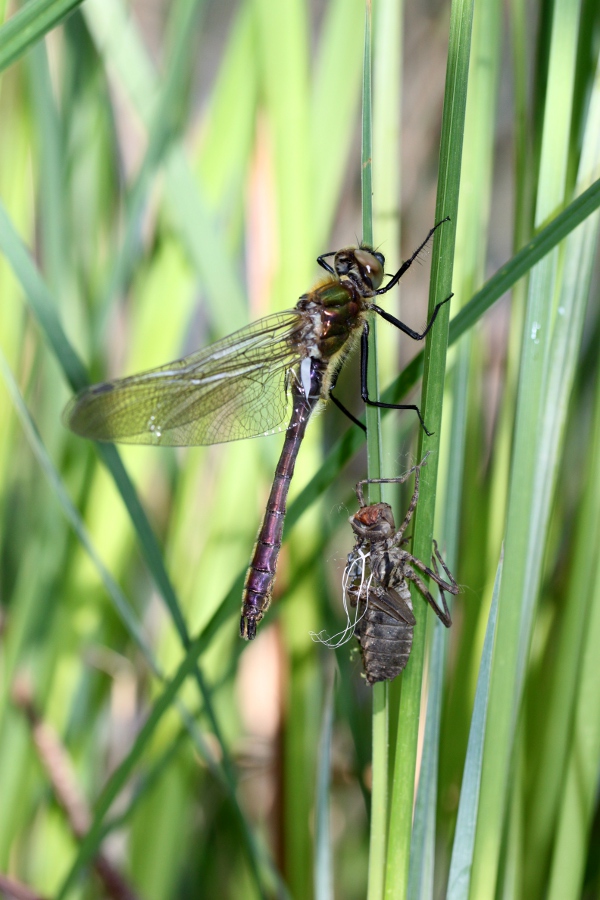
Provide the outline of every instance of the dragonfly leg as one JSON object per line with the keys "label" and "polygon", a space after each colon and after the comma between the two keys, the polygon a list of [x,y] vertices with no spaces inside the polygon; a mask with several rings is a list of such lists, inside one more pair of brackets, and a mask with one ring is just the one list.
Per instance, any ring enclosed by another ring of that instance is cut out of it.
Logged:
{"label": "dragonfly leg", "polygon": [[331,274],[335,274],[335,270],[333,266],[329,263],[325,261],[327,257],[335,256],[336,251],[332,251],[321,255],[317,258],[318,265],[325,269],[325,270]]}
{"label": "dragonfly leg", "polygon": [[329,397],[338,408],[342,412],[346,415],[347,418],[360,428],[366,433],[366,426],[351,413],[334,395],[332,389],[329,394]]}
{"label": "dragonfly leg", "polygon": [[446,217],[446,218],[437,223],[429,232],[426,238],[408,260],[404,262],[396,274],[393,276],[388,284],[375,292],[378,296],[384,294],[394,287],[412,264],[419,254],[429,241],[437,229],[439,227],[446,222],[450,221],[450,217]]}
{"label": "dragonfly leg", "polygon": [[370,399],[368,395],[367,378],[368,356],[368,339],[369,327],[367,322],[365,322],[361,338],[361,395],[364,402],[368,405],[380,408],[385,408],[398,410],[409,409],[416,412],[423,429],[428,436],[432,436],[433,433],[429,431],[426,427],[419,407],[413,404],[390,404],[379,401],[374,401]]}
{"label": "dragonfly leg", "polygon": [[375,304],[370,304],[370,308],[387,321],[396,327],[408,336],[414,340],[422,340],[427,336],[437,317],[440,308],[452,298],[452,292],[447,298],[436,305],[430,320],[422,333],[416,332],[404,323]]}

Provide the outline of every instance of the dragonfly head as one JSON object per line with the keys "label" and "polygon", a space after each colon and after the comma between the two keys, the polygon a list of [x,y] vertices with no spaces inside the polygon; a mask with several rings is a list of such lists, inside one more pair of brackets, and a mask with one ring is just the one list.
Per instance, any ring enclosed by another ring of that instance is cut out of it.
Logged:
{"label": "dragonfly head", "polygon": [[380,287],[384,276],[384,268],[385,260],[383,254],[368,247],[361,247],[355,248],[349,248],[336,252],[334,260],[334,268],[338,278],[352,281],[363,296],[369,296]]}

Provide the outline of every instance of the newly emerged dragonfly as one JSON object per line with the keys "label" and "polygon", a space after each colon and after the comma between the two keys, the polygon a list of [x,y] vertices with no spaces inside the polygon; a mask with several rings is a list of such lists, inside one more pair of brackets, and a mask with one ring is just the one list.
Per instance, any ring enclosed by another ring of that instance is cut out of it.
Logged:
{"label": "newly emerged dragonfly", "polygon": [[[441,556],[434,540],[433,570],[403,548],[407,540],[403,536],[410,522],[418,501],[420,469],[426,464],[427,455],[404,475],[396,478],[364,480],[357,484],[356,491],[361,508],[349,520],[356,537],[355,546],[349,555],[344,575],[344,590],[357,610],[354,631],[359,643],[367,680],[370,684],[395,678],[406,666],[412,647],[415,619],[408,582],[413,583],[446,627],[450,627],[452,623],[444,593],[459,594],[459,588]],[[392,509],[386,502],[365,506],[362,491],[362,485],[372,483],[403,483],[414,471],[415,475],[414,492],[402,526],[396,530]],[[439,607],[415,568],[430,578],[439,586],[443,609]],[[441,563],[448,580],[441,579],[437,561]]]}
{"label": "newly emerged dragonfly", "polygon": [[300,299],[294,309],[270,315],[185,358],[136,375],[91,386],[71,399],[62,417],[69,428],[81,436],[100,441],[178,446],[216,444],[286,430],[286,435],[264,517],[245,582],[240,627],[240,636],[251,640],[270,603],[283,529],[287,495],[297,456],[310,415],[316,407],[331,398],[358,426],[365,428],[331,395],[342,363],[357,341],[361,342],[361,391],[364,402],[373,406],[414,410],[426,431],[419,407],[409,404],[387,404],[369,399],[366,380],[367,364],[368,312],[373,311],[417,341],[425,338],[445,300],[437,304],[423,333],[419,333],[379,307],[374,300],[395,286],[442,222],[430,230],[426,239],[383,288],[384,256],[366,245],[321,255],[316,262],[329,274]]}

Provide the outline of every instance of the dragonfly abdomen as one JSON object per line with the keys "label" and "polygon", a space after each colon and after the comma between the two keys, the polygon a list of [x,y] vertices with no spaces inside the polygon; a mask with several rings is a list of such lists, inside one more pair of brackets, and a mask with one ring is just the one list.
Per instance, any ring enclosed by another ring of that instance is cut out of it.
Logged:
{"label": "dragonfly abdomen", "polygon": [[[320,401],[323,371],[320,360],[306,360],[310,368],[307,373],[295,374],[292,387],[293,410],[278,463],[265,514],[247,573],[243,595],[240,625],[240,637],[250,640],[254,639],[258,622],[262,619],[270,604],[279,554],[281,547],[288,492],[298,454],[311,413]],[[306,374],[309,384],[303,384],[303,378]]]}

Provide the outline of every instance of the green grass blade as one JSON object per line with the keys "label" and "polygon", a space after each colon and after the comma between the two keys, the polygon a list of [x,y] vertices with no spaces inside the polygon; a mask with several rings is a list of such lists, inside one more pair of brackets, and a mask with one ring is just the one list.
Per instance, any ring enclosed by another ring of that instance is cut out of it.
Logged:
{"label": "green grass blade", "polygon": [[[594,555],[587,535],[596,533],[595,508],[597,493],[595,489],[595,462],[598,450],[598,434],[596,430],[590,448],[591,452],[584,501],[581,512],[571,586],[551,684],[549,690],[549,712],[540,760],[535,772],[531,807],[530,852],[525,860],[528,890],[539,891],[539,883],[544,871],[543,864],[534,865],[533,860],[546,860],[550,851],[561,787],[568,742],[571,734],[569,711],[573,709],[579,669],[574,663],[581,658],[586,616],[584,599],[593,580]],[[598,237],[599,217],[597,212],[568,237],[566,246],[564,279],[558,306],[560,313],[555,323],[553,365],[550,372],[543,426],[546,440],[555,432],[562,436],[581,333]],[[581,189],[600,169],[600,68],[599,64],[587,119],[577,189]],[[551,458],[550,463],[555,469],[556,461]]]}
{"label": "green grass blade", "polygon": [[31,0],[0,27],[0,73],[59,24],[80,4],[83,0]]}
{"label": "green grass blade", "polygon": [[[554,404],[555,398],[546,398],[547,376],[553,365],[553,305],[550,300],[556,292],[558,257],[556,250],[531,272],[523,335],[512,466],[506,526],[504,576],[499,600],[498,633],[490,687],[490,697],[471,888],[471,897],[484,900],[495,896],[516,724],[520,706],[522,681],[528,655],[534,606],[537,601],[542,555],[548,523],[546,514],[553,481],[552,465],[545,465],[559,447],[560,435],[554,434],[550,445],[531,441],[531,435],[542,425],[545,400]],[[536,225],[545,222],[563,201],[565,195],[574,74],[579,16],[579,4],[558,2],[554,9],[550,63],[551,76],[547,91],[536,212]],[[545,476],[541,497],[538,479]]]}
{"label": "green grass blade", "polygon": [[[562,667],[559,673],[569,678],[567,685],[557,687],[563,713],[574,709],[573,719],[568,719],[568,746],[564,766],[559,771],[563,777],[561,798],[557,810],[550,810],[556,826],[547,900],[561,900],[581,897],[587,857],[595,853],[594,838],[590,833],[597,800],[598,773],[600,766],[600,688],[597,653],[600,639],[600,567],[598,561],[598,512],[600,508],[600,471],[598,463],[598,436],[600,417],[600,391],[597,384],[595,435],[588,462],[591,479],[586,484],[585,516],[581,522],[576,561],[583,561],[583,570],[592,577],[582,585],[580,575],[575,568],[570,596],[578,611],[578,623],[568,622],[568,632],[575,638],[568,649],[577,654],[567,669],[564,652],[561,656]],[[561,752],[565,737],[562,731],[557,735],[561,742],[557,749]],[[575,597],[573,589],[578,589],[581,593]],[[573,624],[581,626],[574,630]]]}
{"label": "green grass blade", "polygon": [[[202,187],[194,176],[183,149],[180,145],[174,145],[165,162],[167,210],[206,292],[216,330],[223,335],[242,326],[247,320],[245,297],[220,228],[211,215],[203,195]],[[148,128],[150,124],[157,100],[159,81],[146,50],[121,0],[87,0],[83,12],[99,52],[109,68],[116,73],[120,83]],[[223,304],[223,297],[227,297],[227,304]]]}
{"label": "green grass blade", "polygon": [[[88,381],[85,370],[66,337],[55,312],[53,299],[0,204],[0,244],[22,285],[27,300],[57,358],[75,390],[84,387]],[[107,466],[122,497],[137,535],[143,555],[174,622],[182,643],[186,650],[190,645],[190,639],[179,601],[167,572],[158,543],[132,482],[115,447],[111,445],[98,445],[99,454]],[[223,751],[223,764],[231,784],[233,784],[233,769],[228,757],[225,744],[221,738],[221,731],[201,671],[196,666],[194,674],[204,700],[207,712]],[[220,619],[214,616],[210,627],[215,628]],[[250,846],[251,862],[256,870],[253,852],[254,848]]]}
{"label": "green grass blade", "polygon": [[332,760],[331,755],[334,718],[334,692],[336,672],[333,664],[328,675],[328,681],[325,692],[318,759],[315,813],[315,858],[314,891],[315,900],[334,900],[334,879],[330,827],[330,797]]}
{"label": "green grass blade", "polygon": [[126,215],[120,248],[113,255],[109,277],[100,304],[105,313],[109,311],[115,297],[124,292],[138,262],[140,254],[140,231],[142,217],[157,170],[162,163],[182,124],[185,94],[189,78],[189,70],[195,48],[195,38],[198,18],[203,6],[203,0],[186,0],[174,6],[174,35],[169,59],[166,64],[166,75],[157,94],[148,130],[148,141],[145,155],[125,203]]}
{"label": "green grass blade", "polygon": [[99,576],[130,635],[140,649],[154,673],[159,675],[159,670],[152,650],[141,629],[136,616],[121,589],[103,563],[92,542],[79,513],[73,504],[65,488],[61,477],[53,464],[4,356],[0,350],[0,368],[8,390],[30,446],[51,486],[66,517],[89,556],[98,572]]}
{"label": "green grass blade", "polygon": [[154,704],[151,712],[137,736],[132,748],[124,760],[112,774],[95,806],[92,824],[81,844],[75,860],[60,889],[57,893],[57,900],[62,900],[74,887],[81,870],[97,853],[102,836],[105,818],[115,800],[134,771],[163,717],[172,706],[183,683],[196,667],[198,657],[206,643],[208,637],[206,633],[195,639],[190,645],[174,676]]}
{"label": "green grass blade", "polygon": [[[26,249],[13,228],[4,209],[0,203],[0,245],[22,286],[26,299],[46,338],[62,367],[66,377],[75,392],[89,384],[86,370],[66,337],[56,313],[54,301]],[[145,558],[169,609],[179,633],[185,644],[190,640],[180,606],[165,568],[158,543],[132,483],[125,470],[118,452],[113,445],[99,445],[99,453],[109,469],[122,496],[138,535]]]}
{"label": "green grass blade", "polygon": [[447,894],[447,900],[468,900],[479,796],[486,719],[489,694],[489,684],[496,627],[498,599],[501,584],[503,559],[501,558],[498,566],[481,658],[468,742],[450,869]]}
{"label": "green grass blade", "polygon": [[[454,220],[436,231],[433,247],[429,312],[451,292],[454,248],[454,227],[457,212],[471,35],[472,3],[468,1],[452,3],[437,199],[436,222],[449,215]],[[425,641],[425,618],[422,614],[417,620],[411,657],[403,676],[390,822],[386,880],[386,897],[406,898],[407,889],[421,688]],[[447,305],[441,309],[435,326],[428,335],[425,353],[422,412],[429,429],[435,433],[430,437],[420,436],[419,459],[427,449],[433,451],[423,473],[421,494],[414,521],[413,554],[420,559],[429,558],[432,542],[436,481],[443,396],[449,312]],[[418,597],[415,593],[413,601],[417,610]]]}
{"label": "green grass blade", "polygon": [[436,620],[433,629],[433,638],[430,645],[430,659],[428,673],[427,709],[418,787],[413,822],[407,896],[415,900],[427,900],[433,896],[435,849],[435,825],[437,798],[440,722],[446,655],[446,630],[442,623]]}
{"label": "green grass blade", "polygon": [[364,6],[362,0],[333,0],[326,5],[317,55],[311,92],[311,132],[314,199],[315,246],[321,249],[329,238],[352,144],[351,137],[355,127],[361,80],[361,49]]}
{"label": "green grass blade", "polygon": [[[600,206],[600,180],[596,180],[583,194],[575,199],[557,216],[534,237],[509,261],[499,269],[454,317],[450,322],[448,343],[452,345],[476,323],[490,307],[509,290],[572,231],[576,228]],[[393,402],[407,393],[417,382],[423,371],[424,352],[420,352],[398,377],[395,382],[384,390],[381,398],[387,402]]]}
{"label": "green grass blade", "polygon": [[[373,688],[372,727],[372,777],[368,888],[367,892],[368,900],[380,900],[383,896],[385,872],[386,837],[388,814],[388,734],[389,722],[388,699],[388,686],[386,682],[378,682]],[[369,246],[373,245],[372,163],[373,159],[372,138],[372,56],[373,50],[371,1],[367,0],[365,8],[362,104],[361,186],[362,208],[362,241]],[[381,446],[381,418],[379,407],[366,405],[368,478],[381,478],[382,453]],[[371,399],[379,399],[375,315],[369,315],[367,389]],[[380,485],[369,485],[369,502],[379,502],[381,495]]]}

